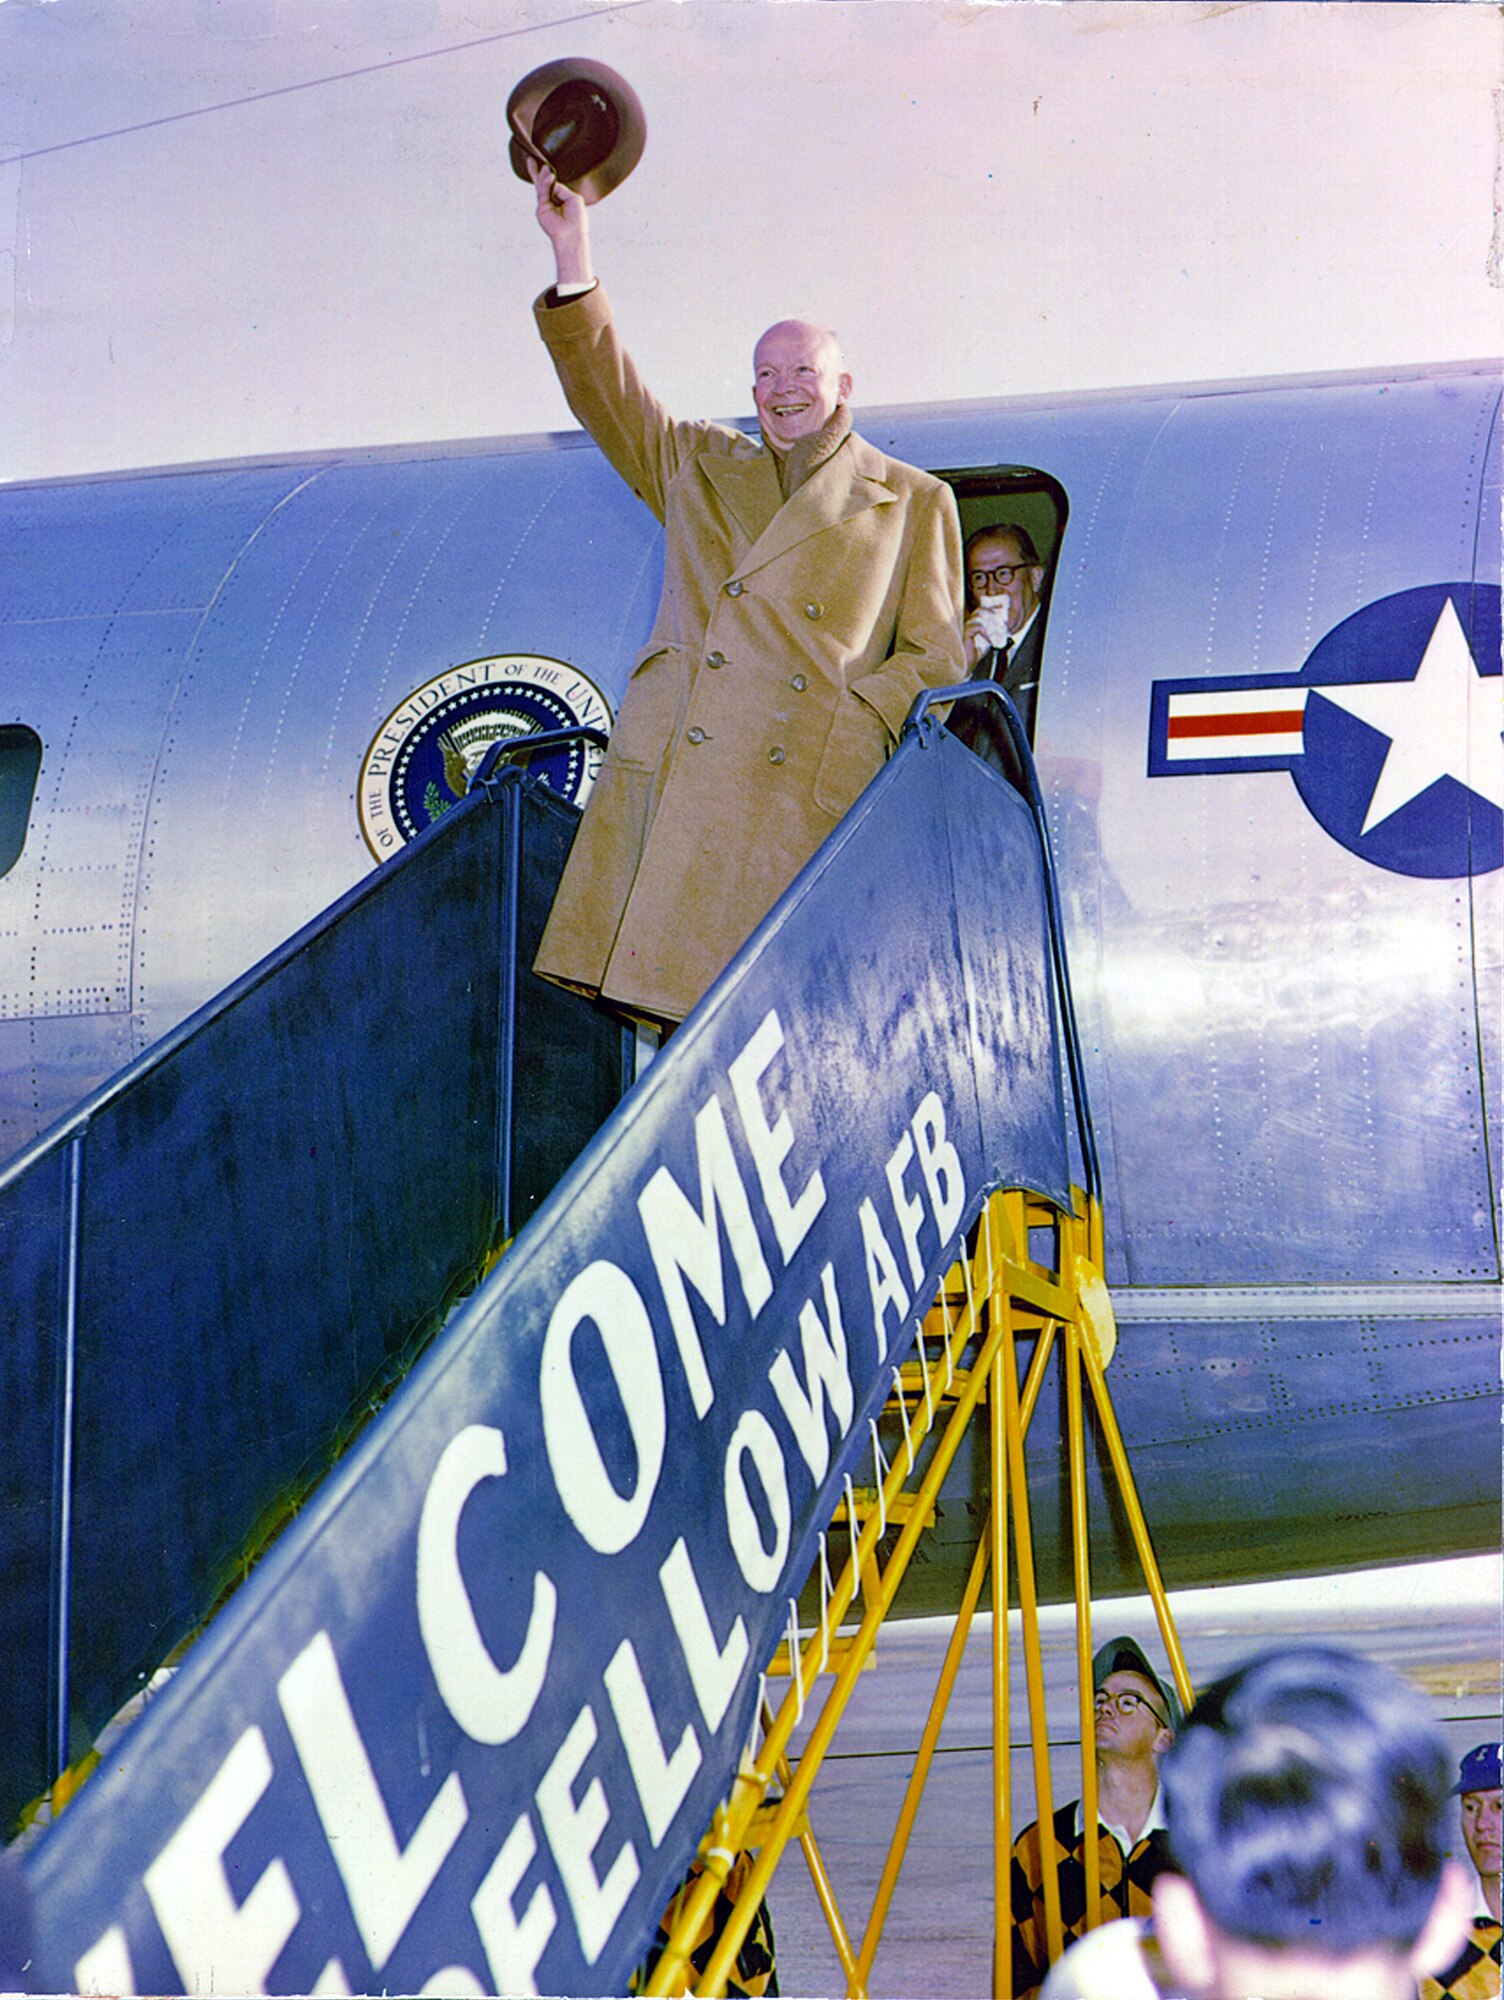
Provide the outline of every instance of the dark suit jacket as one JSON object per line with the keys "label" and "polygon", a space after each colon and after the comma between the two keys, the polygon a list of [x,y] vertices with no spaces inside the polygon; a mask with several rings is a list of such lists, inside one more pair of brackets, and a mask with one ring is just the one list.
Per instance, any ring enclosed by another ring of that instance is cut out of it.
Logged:
{"label": "dark suit jacket", "polygon": [[[959,705],[953,712],[948,726],[964,742],[1021,790],[1025,789],[1005,720],[990,701],[980,699]],[[1010,656],[1001,684],[1016,704],[1032,744],[1033,737],[1043,618],[1041,612]],[[967,680],[997,679],[999,656],[995,648],[964,676]]]}

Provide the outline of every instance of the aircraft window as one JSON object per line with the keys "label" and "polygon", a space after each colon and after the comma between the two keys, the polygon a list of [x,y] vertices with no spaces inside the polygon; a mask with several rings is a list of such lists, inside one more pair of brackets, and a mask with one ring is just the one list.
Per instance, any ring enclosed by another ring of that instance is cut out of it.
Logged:
{"label": "aircraft window", "polygon": [[[1039,662],[1039,686],[1046,686],[1048,671],[1044,656],[1050,596],[1069,508],[1064,488],[1051,476],[1035,468],[1001,465],[992,467],[948,470],[939,473],[952,487],[957,500],[965,544],[984,528],[1022,530],[1045,572],[1038,590],[1037,635],[1031,648]],[[1033,737],[1034,705],[1030,700],[1024,718]],[[975,609],[974,594],[967,584],[967,613]],[[1011,579],[994,582],[994,594]]]}
{"label": "aircraft window", "polygon": [[8,873],[19,859],[25,840],[42,754],[42,743],[37,733],[24,724],[0,725],[0,878]]}

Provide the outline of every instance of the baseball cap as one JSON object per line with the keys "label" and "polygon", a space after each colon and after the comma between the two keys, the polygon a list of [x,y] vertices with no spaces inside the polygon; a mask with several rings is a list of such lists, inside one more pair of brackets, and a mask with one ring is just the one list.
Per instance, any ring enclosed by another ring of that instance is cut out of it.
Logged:
{"label": "baseball cap", "polygon": [[1475,1747],[1464,1756],[1461,1762],[1458,1780],[1451,1789],[1451,1796],[1457,1796],[1469,1792],[1501,1788],[1501,1744],[1497,1742],[1486,1742]]}
{"label": "baseball cap", "polygon": [[1173,1732],[1178,1733],[1183,1720],[1183,1711],[1173,1683],[1167,1684],[1153,1668],[1141,1646],[1131,1637],[1124,1635],[1108,1639],[1093,1655],[1093,1688],[1100,1689],[1110,1674],[1131,1671],[1143,1677],[1159,1690]]}

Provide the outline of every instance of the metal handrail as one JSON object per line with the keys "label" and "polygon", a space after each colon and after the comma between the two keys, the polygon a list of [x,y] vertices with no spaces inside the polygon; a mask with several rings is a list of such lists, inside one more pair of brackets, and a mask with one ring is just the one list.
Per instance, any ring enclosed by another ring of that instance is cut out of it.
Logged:
{"label": "metal handrail", "polygon": [[1025,726],[1012,698],[996,681],[981,680],[924,689],[914,700],[900,737],[915,734],[932,741],[941,734],[944,725],[931,711],[937,707],[988,698],[1000,707],[1024,781],[1023,795],[1029,807],[1041,845],[1053,967],[1060,1003],[1076,1121],[1081,1144],[1087,1196],[1101,1206],[1101,1175],[1070,981],[1056,873],[1036,767]]}
{"label": "metal handrail", "polygon": [[495,774],[498,765],[515,757],[555,749],[579,742],[604,750],[608,743],[608,735],[591,725],[579,724],[559,729],[532,732],[519,736],[498,739],[488,747],[471,782],[471,791],[488,782]]}

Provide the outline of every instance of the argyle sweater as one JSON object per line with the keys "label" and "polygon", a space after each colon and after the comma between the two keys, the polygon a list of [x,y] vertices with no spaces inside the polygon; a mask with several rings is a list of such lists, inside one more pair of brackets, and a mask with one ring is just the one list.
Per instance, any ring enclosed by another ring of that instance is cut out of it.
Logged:
{"label": "argyle sweater", "polygon": [[[1043,1886],[1044,1859],[1037,1821],[1020,1833],[1012,1851],[1011,1894],[1013,1924],[1012,1977],[1014,2000],[1034,2000],[1049,1967]],[[1126,1856],[1113,1833],[1100,1824],[1097,1831],[1102,1893],[1101,1914],[1103,1923],[1122,1917],[1150,1915],[1150,1889],[1155,1877],[1170,1865],[1163,1829],[1155,1824],[1146,1830]],[[1064,1949],[1086,1932],[1085,1834],[1077,1831],[1078,1803],[1072,1801],[1053,1815],[1053,1855],[1059,1880]]]}
{"label": "argyle sweater", "polygon": [[1498,2000],[1501,1988],[1501,1925],[1484,1914],[1474,1918],[1470,1936],[1457,1960],[1440,1979],[1428,1978],[1421,1982],[1420,2000]]}

